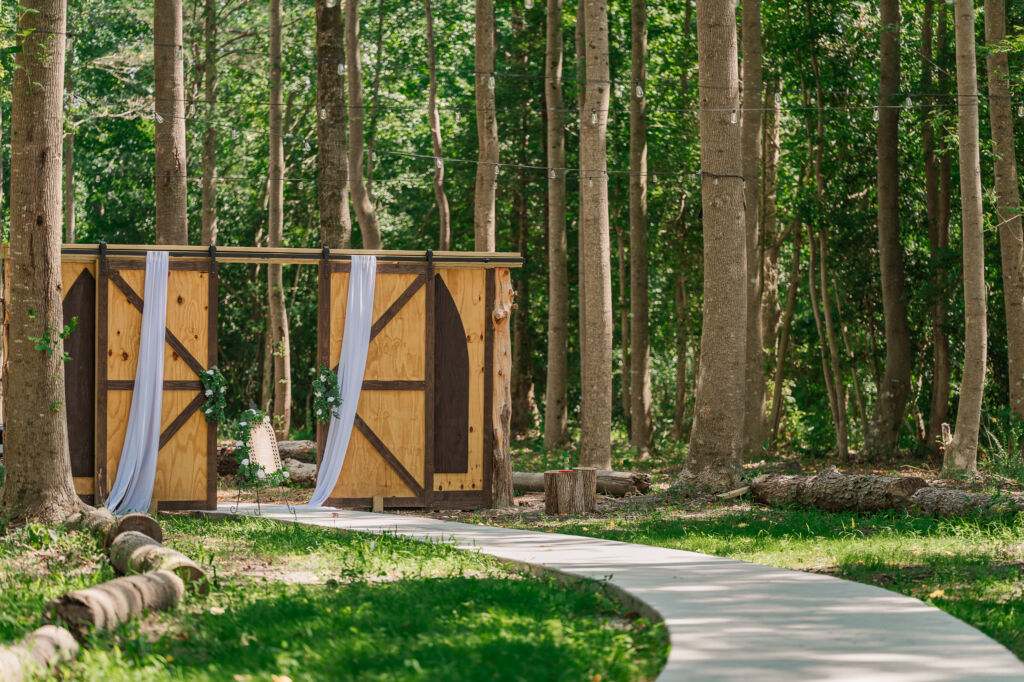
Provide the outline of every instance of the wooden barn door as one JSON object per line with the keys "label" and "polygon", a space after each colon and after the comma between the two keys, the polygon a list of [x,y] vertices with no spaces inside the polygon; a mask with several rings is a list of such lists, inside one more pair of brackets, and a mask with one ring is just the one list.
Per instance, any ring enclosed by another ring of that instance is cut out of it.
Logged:
{"label": "wooden barn door", "polygon": [[[160,450],[153,496],[163,510],[216,508],[216,424],[207,423],[201,409],[205,399],[199,375],[216,362],[217,308],[217,276],[215,263],[209,259],[171,258],[169,265]],[[137,363],[144,301],[145,261],[140,258],[101,258],[98,285],[98,384],[96,474],[97,502],[105,499],[115,478],[125,437]]]}
{"label": "wooden barn door", "polygon": [[76,493],[88,504],[95,504],[94,485],[96,441],[95,437],[96,407],[96,262],[66,262],[62,264],[63,321],[66,326],[75,321],[75,327],[64,343],[64,350],[71,357],[65,364],[65,403],[72,474]]}

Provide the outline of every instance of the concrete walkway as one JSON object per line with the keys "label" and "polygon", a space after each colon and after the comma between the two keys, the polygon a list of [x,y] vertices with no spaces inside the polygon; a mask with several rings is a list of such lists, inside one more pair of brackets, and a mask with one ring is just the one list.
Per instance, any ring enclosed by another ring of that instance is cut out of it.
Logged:
{"label": "concrete walkway", "polygon": [[[391,533],[429,541],[441,541],[547,571],[574,577],[604,580],[645,615],[665,621],[671,642],[669,657],[659,681],[696,680],[775,681],[831,680],[885,682],[933,682],[947,680],[1024,680],[1024,664],[1000,644],[942,611],[916,600],[884,589],[825,576],[775,568],[685,551],[575,536],[473,525],[416,517],[348,511],[291,512],[263,507],[263,518],[369,533]],[[256,506],[242,504],[237,513],[256,515]],[[221,511],[210,516],[227,516],[228,505],[221,505]]]}

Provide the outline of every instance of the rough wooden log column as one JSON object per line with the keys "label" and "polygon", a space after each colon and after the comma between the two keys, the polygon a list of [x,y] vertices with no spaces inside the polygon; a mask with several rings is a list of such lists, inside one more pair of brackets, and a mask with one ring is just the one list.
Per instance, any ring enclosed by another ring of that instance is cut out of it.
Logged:
{"label": "rough wooden log column", "polygon": [[[602,495],[621,496],[646,493],[650,489],[651,479],[650,474],[605,470],[596,470],[596,491]],[[545,487],[544,473],[528,472],[514,472],[513,481],[515,490],[522,492],[545,492]]]}
{"label": "rough wooden log column", "polygon": [[905,507],[910,504],[912,496],[920,489],[927,487],[927,483],[919,477],[910,477],[871,475],[848,475],[840,473],[835,467],[831,467],[813,477],[777,475],[766,475],[755,478],[749,486],[753,501],[764,504],[801,504],[829,511],[875,511]]}
{"label": "rough wooden log column", "polygon": [[94,628],[109,630],[144,613],[167,609],[177,604],[184,594],[184,584],[178,576],[168,571],[162,571],[118,578],[88,589],[68,593],[52,601],[47,608],[49,616],[66,624],[80,638]]}
{"label": "rough wooden log column", "polygon": [[110,548],[110,563],[121,573],[144,573],[163,570],[172,572],[181,578],[194,592],[205,593],[208,587],[204,571],[197,566],[191,559],[176,551],[168,548],[141,533],[129,531],[117,536]]}
{"label": "rough wooden log column", "polygon": [[0,647],[0,680],[7,682],[19,682],[38,670],[51,671],[58,663],[73,660],[78,654],[79,646],[70,631],[54,625],[44,625],[36,630],[19,643],[10,646]]}
{"label": "rough wooden log column", "polygon": [[545,501],[545,514],[551,515],[562,514],[582,514],[593,510],[596,504],[597,469],[592,468],[578,468],[571,470],[552,470],[543,473]]}
{"label": "rough wooden log column", "polygon": [[571,472],[567,470],[553,470],[544,472],[545,515],[554,515],[564,513],[571,503]]}
{"label": "rough wooden log column", "polygon": [[493,472],[494,507],[510,506],[513,502],[513,476],[510,445],[511,399],[511,342],[510,319],[515,293],[512,287],[511,275],[509,269],[498,269],[494,271],[495,283],[495,297],[492,318],[494,327],[493,338],[493,358],[494,374],[492,404],[492,421],[494,434]]}

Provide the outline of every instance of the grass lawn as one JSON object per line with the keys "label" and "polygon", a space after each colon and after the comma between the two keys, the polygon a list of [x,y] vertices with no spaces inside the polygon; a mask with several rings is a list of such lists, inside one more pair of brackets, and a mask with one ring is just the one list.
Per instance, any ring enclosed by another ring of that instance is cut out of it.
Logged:
{"label": "grass lawn", "polygon": [[[174,611],[154,615],[109,634],[95,634],[86,644],[80,659],[65,672],[68,679],[85,680],[447,680],[651,680],[662,667],[668,648],[663,628],[635,618],[597,589],[569,588],[522,574],[487,557],[389,536],[379,537],[256,520],[218,522],[163,515],[166,543],[199,561],[215,579],[209,596],[189,598]],[[0,641],[9,641],[42,624],[41,604],[68,588],[82,587],[113,576],[90,539],[80,534],[32,527],[10,532],[0,543],[0,580],[5,587],[0,598]],[[43,553],[64,557],[57,563],[27,571]],[[15,590],[6,589],[10,578],[17,580]]]}

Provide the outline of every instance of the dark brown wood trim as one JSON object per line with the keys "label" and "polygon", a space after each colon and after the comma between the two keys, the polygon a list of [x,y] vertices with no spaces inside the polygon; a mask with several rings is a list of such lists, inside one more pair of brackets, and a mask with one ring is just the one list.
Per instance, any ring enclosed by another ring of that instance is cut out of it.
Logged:
{"label": "dark brown wood trim", "polygon": [[[328,498],[324,504],[332,507],[343,508],[357,509],[364,508],[372,508],[372,498],[368,497],[364,498]],[[423,508],[424,504],[422,498],[418,497],[383,497],[383,503],[385,508]]]}
{"label": "dark brown wood trim", "polygon": [[109,290],[106,259],[100,256],[97,266],[97,299],[96,386],[96,422],[95,435],[96,439],[95,456],[94,491],[95,499],[103,501],[107,496],[107,443],[108,403],[107,388],[108,316]]}
{"label": "dark brown wood trim", "polygon": [[79,495],[80,500],[84,503],[91,506],[96,506],[95,498],[95,494],[86,494],[82,495]]}
{"label": "dark brown wood trim", "polygon": [[[331,279],[333,270],[330,263],[323,259],[319,265],[318,282],[318,302],[317,369],[331,366],[330,347],[331,312],[332,305],[331,296]],[[328,424],[318,423],[316,427],[316,440],[317,444],[316,463],[318,472],[322,458],[328,432]]]}
{"label": "dark brown wood trim", "polygon": [[[376,270],[378,274],[411,274],[422,273],[424,269],[423,265],[417,264],[408,264],[382,263],[378,262]],[[343,262],[331,262],[329,266],[331,273],[349,273],[351,270],[351,261]]]}
{"label": "dark brown wood trim", "polygon": [[371,329],[370,339],[373,340],[415,295],[428,279],[426,274],[420,273],[412,283],[405,290],[374,323]]}
{"label": "dark brown wood trim", "polygon": [[384,460],[399,476],[417,496],[423,496],[424,488],[419,484],[413,476],[372,430],[357,413],[355,417],[354,425]]}
{"label": "dark brown wood trim", "polygon": [[366,391],[421,391],[427,389],[427,382],[420,380],[364,380],[361,390]]}
{"label": "dark brown wood trim", "polygon": [[483,479],[482,487],[483,497],[483,506],[490,509],[493,505],[493,461],[494,455],[493,410],[494,335],[492,311],[494,306],[495,290],[495,272],[492,268],[486,271],[486,278],[484,308],[485,318],[484,381],[484,428]]}
{"label": "dark brown wood trim", "polygon": [[[203,388],[202,381],[177,380],[165,380],[163,384],[163,391],[199,391]],[[135,380],[110,380],[106,382],[107,390],[127,391],[134,390]]]}
{"label": "dark brown wood trim", "polygon": [[[218,365],[218,322],[219,300],[219,273],[216,259],[211,257],[208,264],[209,268],[208,299],[208,326],[207,330],[208,340],[207,367],[211,368]],[[217,440],[218,424],[214,422],[207,422],[207,508],[216,509],[217,487],[217,471],[218,459]],[[211,253],[215,252],[215,247],[211,247]]]}
{"label": "dark brown wood trim", "polygon": [[202,404],[206,402],[206,397],[202,394],[198,394],[161,433],[159,441],[159,448],[162,449],[199,409]]}
{"label": "dark brown wood trim", "polygon": [[[180,259],[170,258],[168,267],[170,271],[194,271],[207,272],[210,268],[210,263],[206,260]],[[134,258],[118,258],[110,262],[111,268],[119,270],[145,270],[146,266],[146,260]]]}
{"label": "dark brown wood trim", "polygon": [[188,500],[184,501],[176,500],[164,500],[158,501],[158,511],[178,511],[201,510],[216,510],[216,498],[212,504],[207,500]]}
{"label": "dark brown wood trim", "polygon": [[434,266],[432,261],[428,261],[426,274],[425,311],[425,363],[424,370],[425,384],[424,407],[424,501],[427,508],[432,505],[434,483],[433,478],[435,466],[435,421],[434,417],[435,383],[435,287]]}

